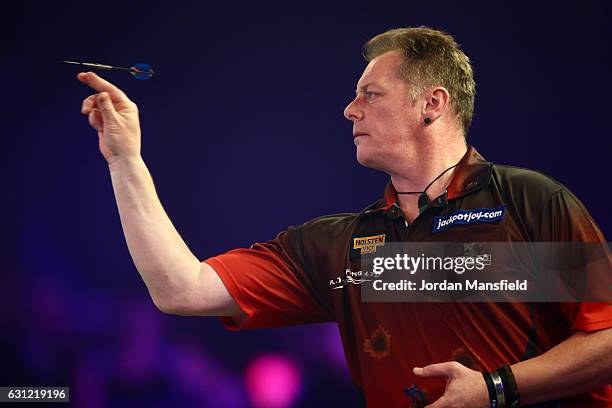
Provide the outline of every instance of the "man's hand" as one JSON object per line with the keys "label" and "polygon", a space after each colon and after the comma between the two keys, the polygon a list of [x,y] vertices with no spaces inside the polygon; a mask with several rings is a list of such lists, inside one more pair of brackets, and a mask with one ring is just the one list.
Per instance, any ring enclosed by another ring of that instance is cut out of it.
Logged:
{"label": "man's hand", "polygon": [[109,164],[117,158],[131,158],[140,156],[141,136],[137,105],[128,98],[119,88],[92,72],[78,74],[77,79],[99,92],[90,96],[83,100],[81,112],[89,117],[89,122],[93,128],[97,130],[99,139],[99,147],[102,154]]}
{"label": "man's hand", "polygon": [[444,394],[432,404],[429,405],[425,408],[451,408],[458,407],[485,408],[490,407],[488,391],[482,373],[472,370],[457,362],[444,362],[446,363],[432,364],[422,368],[416,367],[413,370],[415,375],[428,378],[433,377],[438,377],[446,379],[446,386]]}

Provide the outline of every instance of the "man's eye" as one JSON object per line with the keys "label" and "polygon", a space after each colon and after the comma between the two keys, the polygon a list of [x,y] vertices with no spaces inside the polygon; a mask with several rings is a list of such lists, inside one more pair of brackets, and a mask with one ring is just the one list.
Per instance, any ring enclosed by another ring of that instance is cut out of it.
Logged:
{"label": "man's eye", "polygon": [[365,95],[366,100],[371,100],[376,94],[375,92],[367,91],[366,90]]}

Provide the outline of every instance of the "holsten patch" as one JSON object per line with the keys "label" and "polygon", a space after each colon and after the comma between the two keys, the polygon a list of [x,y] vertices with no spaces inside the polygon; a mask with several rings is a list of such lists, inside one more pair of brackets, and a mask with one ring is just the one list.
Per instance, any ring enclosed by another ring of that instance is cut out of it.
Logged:
{"label": "holsten patch", "polygon": [[377,246],[384,246],[386,234],[379,234],[381,235],[358,237],[353,237],[353,250],[360,250],[360,254],[364,254],[376,252]]}
{"label": "holsten patch", "polygon": [[492,223],[503,219],[506,209],[506,205],[495,208],[482,208],[466,210],[458,210],[449,215],[434,217],[432,224],[432,232],[435,233],[443,231],[455,225],[463,225],[481,222]]}

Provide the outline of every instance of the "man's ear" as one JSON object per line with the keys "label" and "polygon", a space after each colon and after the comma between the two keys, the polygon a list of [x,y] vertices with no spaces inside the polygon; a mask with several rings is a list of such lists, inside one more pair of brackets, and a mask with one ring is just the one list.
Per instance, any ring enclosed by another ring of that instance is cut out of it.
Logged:
{"label": "man's ear", "polygon": [[450,95],[447,89],[441,86],[437,86],[423,93],[425,101],[422,113],[423,119],[428,118],[431,123],[438,119],[448,107],[450,102]]}

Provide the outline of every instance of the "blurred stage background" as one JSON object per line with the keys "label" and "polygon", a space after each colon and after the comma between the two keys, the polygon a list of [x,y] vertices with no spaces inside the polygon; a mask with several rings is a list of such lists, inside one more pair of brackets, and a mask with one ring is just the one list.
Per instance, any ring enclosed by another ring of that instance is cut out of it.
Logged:
{"label": "blurred stage background", "polygon": [[63,59],[127,66],[140,62],[151,63],[158,73],[151,81],[139,81],[122,72],[102,73],[140,105],[144,155],[168,214],[196,256],[203,259],[226,250],[273,238],[279,231],[323,214],[358,211],[381,196],[387,176],[357,165],[350,123],[341,115],[366,64],[360,54],[363,43],[373,35],[394,27],[426,25],[451,32],[472,60],[477,84],[476,114],[468,140],[490,161],[540,170],[565,184],[585,203],[609,240],[611,225],[607,180],[610,151],[610,4],[603,2],[438,2],[320,3],[150,2],[23,2],[3,7],[0,72],[2,87],[1,159],[2,189],[0,315],[0,386],[69,386],[74,407],[262,407],[351,406],[356,402],[334,324],[233,333],[225,330],[216,318],[165,316],[155,309],[126,249],[106,165],[98,150],[97,136],[80,113],[81,100],[92,93],[75,79],[78,68],[60,63]]}

